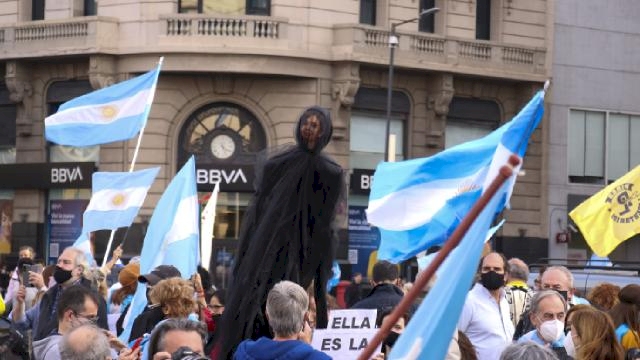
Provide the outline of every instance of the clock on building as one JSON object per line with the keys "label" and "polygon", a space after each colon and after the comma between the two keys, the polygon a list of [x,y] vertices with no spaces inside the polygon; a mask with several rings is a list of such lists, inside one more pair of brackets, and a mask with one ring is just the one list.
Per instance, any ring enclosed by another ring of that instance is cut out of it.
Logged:
{"label": "clock on building", "polygon": [[232,160],[241,149],[241,141],[235,132],[223,128],[219,128],[210,133],[207,137],[206,148],[209,152],[209,155],[214,159],[224,161]]}

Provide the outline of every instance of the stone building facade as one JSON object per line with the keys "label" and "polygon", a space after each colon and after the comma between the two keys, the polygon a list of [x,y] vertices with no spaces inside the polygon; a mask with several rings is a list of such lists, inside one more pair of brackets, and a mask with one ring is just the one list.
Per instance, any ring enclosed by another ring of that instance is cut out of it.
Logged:
{"label": "stone building facade", "polygon": [[[127,171],[137,140],[107,144],[94,149],[68,149],[45,142],[43,120],[64,101],[150,70],[164,56],[162,70],[135,169],[158,166],[162,168],[128,237],[127,251],[132,254],[139,249],[145,226],[163,190],[190,153],[197,154],[200,188],[204,197],[217,179],[223,182],[218,214],[220,222],[215,231],[216,265],[222,275],[232,258],[240,219],[251,192],[252,168],[260,151],[293,142],[293,125],[301,111],[312,104],[331,109],[335,130],[327,151],[350,173],[369,175],[384,153],[385,106],[389,66],[389,37],[391,24],[418,17],[419,10],[437,5],[439,13],[397,27],[399,43],[395,53],[391,126],[398,137],[396,154],[400,159],[430,155],[456,143],[487,133],[512,117],[542,85],[550,73],[551,37],[553,30],[553,2],[544,0],[305,0],[225,0],[221,1],[157,0],[43,1],[1,0],[0,5],[0,63],[4,64],[5,80],[0,91],[0,110],[6,110],[2,126],[16,133],[2,138],[0,161],[20,180],[19,165],[31,164],[47,171],[56,161],[93,163],[99,171]],[[548,124],[546,116],[538,130],[534,133],[512,201],[497,247],[513,254],[546,255],[548,230],[546,137]],[[48,256],[55,255],[52,239],[53,232],[67,230],[52,228],[53,203],[77,215],[81,205],[67,205],[59,200],[87,200],[90,195],[89,185],[53,184],[49,180],[32,186],[5,176],[0,182],[0,197],[12,205],[12,254],[20,244],[34,245]],[[366,205],[366,190],[355,181],[350,184],[350,195],[338,225],[343,262],[359,248],[350,239],[347,208]],[[223,129],[237,141],[238,151],[221,158],[211,154],[211,142]],[[96,253],[104,252],[104,235],[97,238]]]}

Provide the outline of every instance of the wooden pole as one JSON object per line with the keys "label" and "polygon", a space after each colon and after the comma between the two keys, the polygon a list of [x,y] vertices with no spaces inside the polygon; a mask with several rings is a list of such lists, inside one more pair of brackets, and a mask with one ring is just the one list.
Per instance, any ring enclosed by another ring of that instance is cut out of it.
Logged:
{"label": "wooden pole", "polygon": [[[503,165],[498,174],[487,189],[477,201],[453,233],[448,239],[427,268],[418,275],[412,289],[402,299],[400,303],[396,306],[391,314],[386,317],[377,333],[360,355],[357,360],[367,360],[371,358],[375,350],[382,341],[387,337],[393,326],[402,315],[406,313],[424,287],[429,283],[438,268],[454,248],[457,247],[475,220],[491,199],[505,182],[512,176],[514,167],[520,164],[520,158],[515,155],[511,155],[507,164]],[[419,321],[419,319],[414,319],[414,321]]]}

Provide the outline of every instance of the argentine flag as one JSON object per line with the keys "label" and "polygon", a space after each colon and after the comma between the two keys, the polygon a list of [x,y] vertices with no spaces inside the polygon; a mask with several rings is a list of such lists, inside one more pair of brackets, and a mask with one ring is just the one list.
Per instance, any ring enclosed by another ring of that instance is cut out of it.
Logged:
{"label": "argentine flag", "polygon": [[[483,138],[455,146],[428,158],[415,159],[394,163],[384,162],[378,165],[375,173],[367,211],[367,218],[370,223],[380,228],[381,234],[381,242],[378,253],[378,259],[399,262],[408,259],[431,246],[443,243],[453,231],[497,173],[512,152],[523,158],[530,137],[542,118],[543,113],[544,91],[539,91],[514,119]],[[515,181],[514,177],[509,179],[507,191],[503,194],[496,212],[501,212],[510,197]]]}
{"label": "argentine flag", "polygon": [[58,144],[82,147],[96,145],[129,139],[135,136],[145,125],[153,99],[160,69],[160,63],[155,69],[132,79],[80,96],[61,105],[56,113],[45,119],[45,136],[47,140]]}
{"label": "argentine flag", "polygon": [[161,168],[157,167],[148,169],[132,172],[97,172],[92,175],[92,196],[83,216],[83,234],[87,234],[93,231],[105,229],[116,229],[130,226],[143,203],[149,189]]}
{"label": "argentine flag", "polygon": [[[173,179],[158,202],[149,223],[148,229],[144,241],[140,261],[140,274],[147,274],[159,265],[174,265],[181,273],[183,278],[188,279],[195,273],[200,259],[199,250],[199,206],[196,187],[195,168],[195,161],[193,155]],[[142,311],[146,304],[146,287],[141,285],[137,289],[130,307],[130,312],[123,326],[124,330],[120,339],[127,343],[130,334],[133,321]]]}
{"label": "argentine flag", "polygon": [[92,196],[83,216],[83,225],[81,234],[72,246],[83,250],[91,264],[95,264],[94,254],[91,249],[89,233],[98,230],[109,229],[113,230],[131,225],[146,197],[148,190],[161,168],[157,167],[133,172],[97,172],[92,175]]}
{"label": "argentine flag", "polygon": [[433,286],[415,313],[405,329],[396,342],[388,358],[394,360],[422,359],[427,360],[445,358],[469,289],[472,283],[484,245],[484,241],[478,241],[484,238],[489,231],[496,212],[500,210],[502,201],[510,186],[506,181],[481,212],[466,233],[460,243],[446,258],[436,273],[447,274],[441,278],[436,278]]}

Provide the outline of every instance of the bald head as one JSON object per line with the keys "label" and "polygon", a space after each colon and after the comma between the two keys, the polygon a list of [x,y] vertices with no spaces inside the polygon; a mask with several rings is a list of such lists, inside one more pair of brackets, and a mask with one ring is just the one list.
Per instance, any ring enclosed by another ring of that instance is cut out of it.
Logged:
{"label": "bald head", "polygon": [[71,360],[101,360],[110,359],[111,352],[110,351],[109,340],[102,330],[93,325],[82,325],[65,334],[62,340],[60,348],[60,354],[62,359]]}
{"label": "bald head", "polygon": [[529,268],[525,262],[518,258],[512,258],[508,261],[509,267],[509,271],[508,273],[509,277],[509,281],[518,280],[526,282],[529,276]]}

